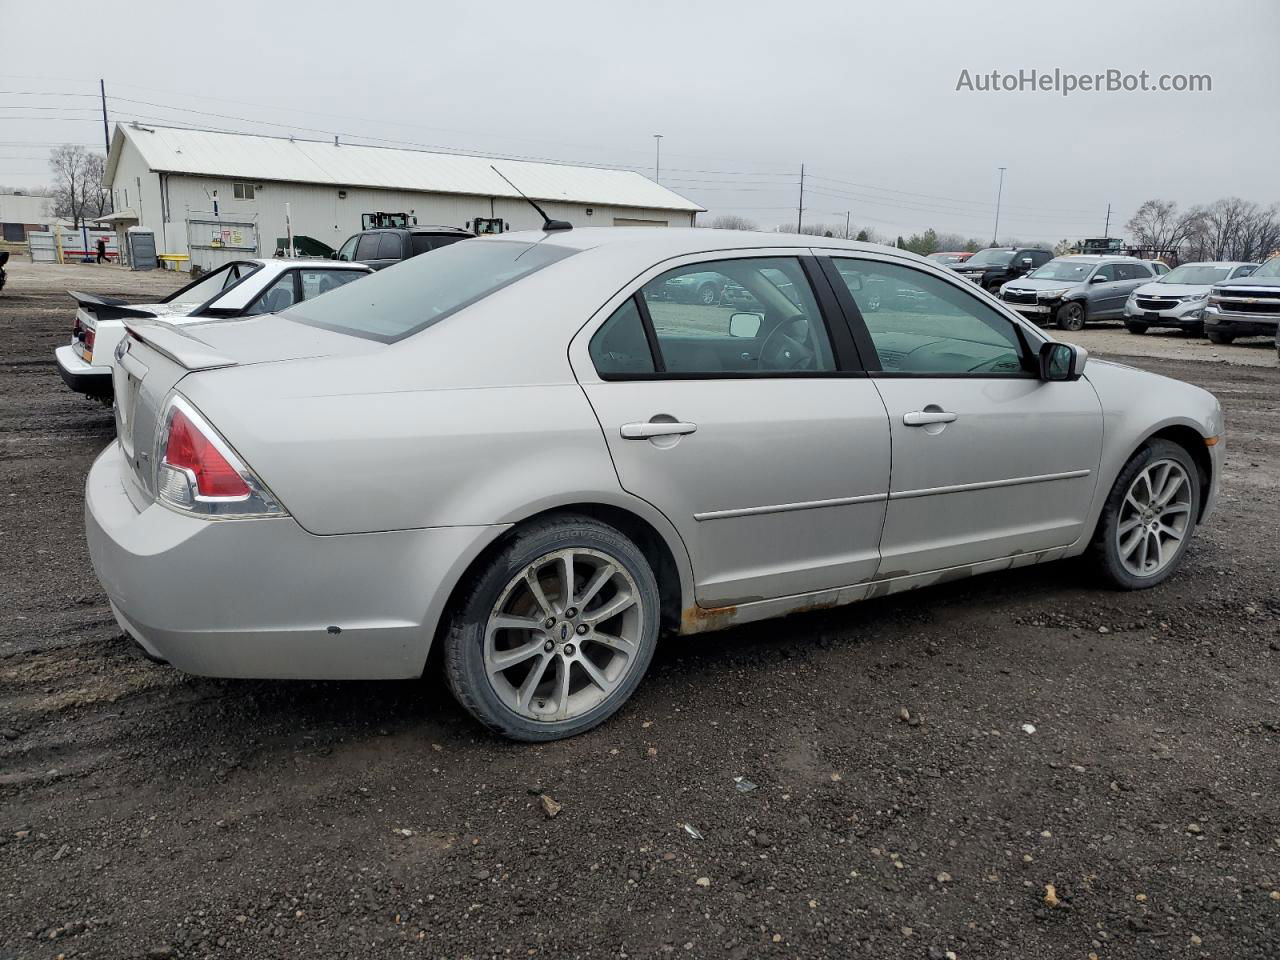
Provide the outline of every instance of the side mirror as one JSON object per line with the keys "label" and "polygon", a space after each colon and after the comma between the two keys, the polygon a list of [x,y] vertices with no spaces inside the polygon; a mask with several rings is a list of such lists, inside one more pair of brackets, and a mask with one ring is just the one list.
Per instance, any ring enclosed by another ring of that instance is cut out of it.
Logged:
{"label": "side mirror", "polygon": [[338,260],[339,256],[337,251],[332,251],[328,256],[329,259],[334,260]]}
{"label": "side mirror", "polygon": [[729,329],[729,336],[735,338],[753,339],[757,337],[763,321],[762,315],[755,313],[735,313],[730,316]]}
{"label": "side mirror", "polygon": [[1074,381],[1079,379],[1083,373],[1089,352],[1083,348],[1072,344],[1051,341],[1043,344],[1039,353],[1039,365],[1040,379],[1047,382],[1060,381]]}
{"label": "side mirror", "polygon": [[1100,274],[1095,274],[1087,281],[1091,284],[1105,282],[1107,278]]}

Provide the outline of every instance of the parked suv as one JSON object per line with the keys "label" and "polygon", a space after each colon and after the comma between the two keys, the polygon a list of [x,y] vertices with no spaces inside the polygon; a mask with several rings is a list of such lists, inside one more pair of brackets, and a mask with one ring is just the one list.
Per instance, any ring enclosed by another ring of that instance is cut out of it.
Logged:
{"label": "parked suv", "polygon": [[1002,248],[994,247],[979,251],[961,263],[953,266],[957,273],[994,293],[1005,282],[1018,278],[1049,262],[1053,256],[1050,251],[1034,248]]}
{"label": "parked suv", "polygon": [[1280,317],[1280,254],[1269,259],[1247,278],[1224,281],[1211,289],[1203,317],[1206,334],[1213,343],[1226,344],[1241,336],[1277,336]]}
{"label": "parked suv", "polygon": [[1174,327],[1199,336],[1203,331],[1203,313],[1211,288],[1215,283],[1248,276],[1259,267],[1257,263],[1229,262],[1198,262],[1183,264],[1150,283],[1142,285],[1131,293],[1125,305],[1125,325],[1130,332],[1141,335],[1150,327]]}
{"label": "parked suv", "polygon": [[1123,318],[1128,295],[1141,285],[1154,279],[1155,273],[1150,263],[1130,257],[1072,255],[1054,259],[1025,277],[1005,284],[1000,291],[1000,298],[1020,313],[1039,322],[1053,321],[1061,330],[1078,331],[1090,320]]}
{"label": "parked suv", "polygon": [[404,228],[386,228],[366,230],[351,236],[334,255],[334,259],[364,263],[377,270],[418,255],[459,241],[471,238],[473,234],[463,229],[446,226],[413,226]]}

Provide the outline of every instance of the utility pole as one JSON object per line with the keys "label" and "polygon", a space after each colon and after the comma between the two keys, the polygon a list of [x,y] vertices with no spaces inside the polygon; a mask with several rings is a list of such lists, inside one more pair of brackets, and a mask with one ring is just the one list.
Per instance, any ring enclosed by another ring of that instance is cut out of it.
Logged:
{"label": "utility pole", "polygon": [[998,228],[1002,195],[1003,179],[1007,168],[1003,166],[998,168],[1000,173],[995,216],[995,221],[992,245],[994,246],[998,245]]}
{"label": "utility pole", "polygon": [[803,204],[805,169],[803,162],[800,169],[799,200],[798,214],[797,221],[797,233],[801,232],[803,220],[803,213],[804,209]]}
{"label": "utility pole", "polygon": [[103,125],[105,150],[109,155],[110,147],[110,140],[107,109],[105,97],[105,89],[104,80],[100,78],[100,91]]}
{"label": "utility pole", "polygon": [[846,211],[846,228],[844,237],[846,240],[850,239],[850,223],[851,211]]}
{"label": "utility pole", "polygon": [[1104,239],[1109,238],[1109,223],[1111,212],[1111,204],[1108,202],[1107,208],[1106,221],[1104,227]]}
{"label": "utility pole", "polygon": [[661,134],[654,134],[655,144],[655,182],[660,182],[660,142],[663,137]]}

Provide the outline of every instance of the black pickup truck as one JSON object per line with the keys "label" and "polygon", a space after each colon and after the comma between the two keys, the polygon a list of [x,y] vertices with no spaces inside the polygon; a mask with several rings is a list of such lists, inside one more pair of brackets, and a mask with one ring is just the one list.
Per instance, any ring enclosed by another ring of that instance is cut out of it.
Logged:
{"label": "black pickup truck", "polygon": [[365,230],[350,237],[332,257],[338,260],[364,263],[376,270],[380,270],[395,263],[474,236],[466,230],[448,226],[421,226],[416,225],[400,228],[381,228]]}
{"label": "black pickup truck", "polygon": [[951,267],[959,274],[991,292],[996,292],[1003,283],[1018,278],[1054,259],[1051,251],[1035,248],[1005,248],[993,247],[981,250],[968,259]]}

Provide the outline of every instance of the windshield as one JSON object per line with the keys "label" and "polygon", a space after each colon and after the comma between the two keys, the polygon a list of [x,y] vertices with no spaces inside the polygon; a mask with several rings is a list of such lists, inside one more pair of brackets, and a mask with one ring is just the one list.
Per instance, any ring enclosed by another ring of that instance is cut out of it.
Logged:
{"label": "windshield", "polygon": [[1040,279],[1082,281],[1090,274],[1096,264],[1090,261],[1081,261],[1065,259],[1057,259],[1051,261],[1028,275],[1028,279]]}
{"label": "windshield", "polygon": [[1172,284],[1210,285],[1226,278],[1230,272],[1232,268],[1228,266],[1220,266],[1204,264],[1184,264],[1174,269],[1160,278],[1157,282]]}
{"label": "windshield", "polygon": [[1015,255],[1013,250],[987,249],[978,252],[964,262],[966,266],[1007,266]]}
{"label": "windshield", "polygon": [[1269,259],[1250,276],[1255,277],[1260,277],[1265,278],[1280,277],[1280,254]]}
{"label": "windshield", "polygon": [[391,342],[410,336],[535,271],[572,255],[575,250],[545,242],[531,243],[483,239],[450,245],[425,256],[411,258],[311,301],[305,301],[281,313],[289,319],[357,336]]}

